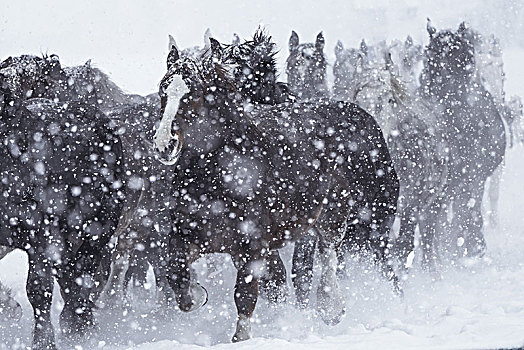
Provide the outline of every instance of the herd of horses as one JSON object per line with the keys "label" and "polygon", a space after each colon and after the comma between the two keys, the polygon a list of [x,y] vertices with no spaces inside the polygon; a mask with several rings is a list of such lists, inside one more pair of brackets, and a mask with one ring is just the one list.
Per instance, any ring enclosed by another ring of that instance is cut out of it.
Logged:
{"label": "herd of horses", "polygon": [[[62,67],[57,55],[10,57],[0,63],[1,168],[1,257],[14,248],[25,250],[30,260],[26,291],[34,312],[33,349],[56,349],[55,335],[50,316],[54,279],[58,282],[65,305],[60,315],[60,328],[64,337],[82,337],[96,328],[94,308],[121,304],[130,278],[144,281],[150,263],[161,302],[175,301],[182,312],[193,310],[207,302],[207,292],[192,275],[191,263],[209,253],[229,253],[237,270],[234,298],[238,316],[233,342],[250,338],[250,321],[260,292],[276,303],[286,296],[286,271],[278,249],[294,241],[292,273],[298,307],[308,308],[313,284],[315,253],[321,266],[315,307],[326,324],[337,324],[345,312],[345,301],[338,282],[346,254],[371,257],[396,294],[402,296],[400,279],[418,238],[417,260],[428,269],[466,257],[480,257],[486,252],[481,209],[485,183],[503,163],[509,133],[523,109],[519,98],[505,99],[499,43],[461,24],[458,30],[436,30],[428,20],[429,44],[424,48],[409,39],[371,46],[363,41],[359,48],[345,49],[340,41],[335,48],[334,86],[328,87],[325,40],[321,32],[314,43],[301,43],[296,32],[291,33],[287,63],[287,83],[277,82],[276,45],[264,30],[259,29],[251,39],[242,41],[236,36],[231,44],[220,43],[207,32],[204,46],[181,50],[170,36],[167,70],[159,85],[159,93],[143,96],[126,94],[89,62],[79,67]],[[19,318],[21,308],[13,300],[1,308]],[[400,230],[392,229],[396,217],[400,222]]]}

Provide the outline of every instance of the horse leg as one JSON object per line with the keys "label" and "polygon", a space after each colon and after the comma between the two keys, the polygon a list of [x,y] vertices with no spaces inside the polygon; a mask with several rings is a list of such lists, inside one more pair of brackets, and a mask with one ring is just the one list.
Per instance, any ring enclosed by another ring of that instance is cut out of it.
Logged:
{"label": "horse leg", "polygon": [[155,275],[156,293],[159,304],[164,305],[168,305],[171,299],[173,301],[173,293],[169,285],[167,277],[167,267],[169,259],[169,248],[168,250],[169,231],[165,228],[170,226],[169,222],[163,223],[161,222],[158,226],[161,232],[156,232],[151,236],[149,244],[146,248],[146,251],[148,256],[148,260],[152,267]]}
{"label": "horse leg", "polygon": [[395,251],[398,259],[401,264],[401,268],[405,270],[408,256],[414,249],[415,228],[418,222],[418,214],[414,207],[405,207],[401,215],[401,222],[400,227],[399,236],[395,242],[396,247]]}
{"label": "horse leg", "polygon": [[269,256],[266,260],[266,273],[260,280],[260,292],[264,294],[272,303],[281,303],[285,302],[286,296],[286,270],[278,250],[270,251]]}
{"label": "horse leg", "polygon": [[246,340],[250,338],[251,326],[250,320],[255,308],[258,296],[258,280],[254,277],[255,275],[249,265],[250,265],[248,261],[237,261],[237,275],[234,294],[235,303],[238,315],[236,331],[232,338],[232,342],[237,342]]}
{"label": "horse leg", "polygon": [[334,325],[338,324],[345,313],[345,302],[339,287],[337,277],[337,271],[338,261],[336,251],[334,246],[327,243],[320,237],[318,245],[320,262],[321,266],[321,275],[317,292],[317,310],[325,323],[329,325]]}
{"label": "horse leg", "polygon": [[65,271],[61,273],[58,281],[62,289],[66,291],[64,300],[65,304],[60,316],[60,323],[63,333],[80,337],[86,335],[89,330],[96,327],[93,312],[93,304],[90,299],[91,293],[95,286],[94,282],[97,268],[99,267],[101,257],[99,244],[103,244],[104,242],[85,241],[78,250]]}
{"label": "horse leg", "polygon": [[150,261],[151,265],[152,264],[155,277],[156,292],[156,296],[157,300],[160,305],[169,305],[171,300],[173,300],[173,292],[169,285],[169,282],[167,276],[167,271],[165,266]]}
{"label": "horse leg", "polygon": [[436,218],[437,225],[436,226],[435,244],[437,255],[441,262],[452,260],[453,256],[456,256],[457,244],[456,246],[457,239],[456,235],[457,227],[457,222],[459,222],[459,214],[457,210],[458,206],[457,195],[451,194],[456,192],[455,190],[451,190],[444,195],[440,209]]}
{"label": "horse leg", "polygon": [[124,282],[124,290],[127,290],[130,281],[133,280],[132,286],[144,288],[147,281],[147,272],[149,268],[149,265],[147,260],[145,251],[142,251],[135,249],[132,254],[132,261],[125,275]]}
{"label": "horse leg", "polygon": [[442,205],[443,203],[437,198],[431,205],[427,207],[425,211],[421,214],[421,218],[419,220],[420,240],[421,256],[421,264],[423,269],[428,270],[436,268],[436,264],[437,258],[434,244],[437,232],[438,220],[444,215]]}
{"label": "horse leg", "polygon": [[313,268],[315,249],[317,242],[317,238],[312,229],[303,238],[295,242],[292,263],[292,279],[299,308],[306,308],[309,302],[309,294],[312,288],[313,272]]}
{"label": "horse leg", "polygon": [[468,227],[468,233],[465,239],[465,243],[464,245],[467,251],[467,256],[479,257],[483,256],[486,250],[486,244],[483,233],[482,201],[484,190],[484,182],[480,180],[478,184],[471,192],[471,197],[468,205],[470,208],[470,221]]}
{"label": "horse leg", "polygon": [[207,291],[196,282],[191,280],[191,275],[190,262],[187,258],[187,252],[182,250],[184,246],[182,245],[175,245],[176,249],[171,256],[169,270],[167,277],[169,283],[175,295],[175,299],[181,311],[187,312],[192,311],[204,305],[207,301]]}
{"label": "horse leg", "polygon": [[489,179],[489,183],[488,194],[490,206],[489,217],[490,227],[498,227],[498,208],[500,189],[500,183],[502,176],[504,167],[504,163],[503,161],[492,174]]}
{"label": "horse leg", "polygon": [[471,194],[468,190],[464,189],[456,196],[453,204],[452,239],[450,242],[449,248],[452,253],[452,259],[455,260],[465,256],[465,248],[464,244],[469,233],[472,222],[472,218],[470,205],[471,201]]}
{"label": "horse leg", "polygon": [[26,287],[28,299],[33,308],[34,316],[34,323],[33,340],[32,349],[56,349],[55,342],[55,336],[51,320],[51,308],[54,282],[52,273],[53,267],[48,259],[39,250],[43,247],[35,246],[28,251],[29,263],[29,268]]}
{"label": "horse leg", "polygon": [[129,225],[122,229],[119,225],[120,236],[119,234],[115,250],[113,252],[111,258],[111,270],[105,286],[100,296],[97,301],[97,305],[102,308],[107,307],[117,308],[122,307],[125,297],[125,287],[124,285],[125,277],[130,265],[132,249],[134,245],[134,241],[131,236]]}
{"label": "horse leg", "polygon": [[[398,277],[393,270],[393,264],[391,254],[391,246],[389,243],[389,235],[394,218],[394,213],[391,209],[386,209],[382,212],[376,209],[374,215],[374,220],[363,225],[363,229],[369,232],[369,238],[368,242],[375,262],[380,269],[382,274],[387,280],[392,282],[394,291],[397,295],[402,296],[403,292],[400,286]],[[375,205],[374,208],[380,208],[380,205]]]}
{"label": "horse leg", "polygon": [[121,306],[125,294],[123,283],[126,273],[129,267],[129,262],[131,258],[129,252],[125,250],[121,251],[117,249],[113,253],[111,257],[111,272],[104,288],[100,296],[97,301],[98,307],[116,307]]}

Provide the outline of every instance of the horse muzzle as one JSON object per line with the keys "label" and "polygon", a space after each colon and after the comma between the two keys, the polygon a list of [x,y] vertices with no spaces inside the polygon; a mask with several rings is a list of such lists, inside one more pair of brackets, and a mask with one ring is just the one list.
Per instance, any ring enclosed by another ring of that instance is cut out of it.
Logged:
{"label": "horse muzzle", "polygon": [[162,163],[166,165],[174,165],[177,161],[180,155],[182,148],[183,143],[182,136],[178,131],[167,143],[164,147],[162,151],[155,142],[154,148],[157,159]]}

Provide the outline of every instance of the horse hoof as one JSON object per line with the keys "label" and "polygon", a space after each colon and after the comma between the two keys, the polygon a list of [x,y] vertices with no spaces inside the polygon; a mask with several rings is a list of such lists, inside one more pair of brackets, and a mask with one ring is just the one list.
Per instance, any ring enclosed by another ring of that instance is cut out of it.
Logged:
{"label": "horse hoof", "polygon": [[234,343],[247,340],[250,339],[251,324],[249,318],[245,316],[239,314],[239,318],[237,322],[237,326],[236,331],[233,337],[232,338],[232,342]]}
{"label": "horse hoof", "polygon": [[[92,332],[98,330],[92,311],[92,306],[85,305],[83,306],[74,308],[70,306],[63,309],[60,315],[60,326],[62,333],[71,339],[81,339],[92,334]],[[83,312],[78,313],[79,309]]]}
{"label": "horse hoof", "polygon": [[338,324],[341,320],[345,313],[345,301],[343,295],[338,291],[325,292],[320,286],[317,292],[317,311],[324,322],[325,323],[332,326]]}
{"label": "horse hoof", "polygon": [[36,350],[57,350],[56,345],[53,343],[49,343],[33,342],[31,349]]}
{"label": "horse hoof", "polygon": [[202,286],[196,282],[190,282],[189,294],[191,302],[187,307],[183,308],[183,311],[188,312],[194,311],[207,304],[208,300],[208,293],[206,289]]}
{"label": "horse hoof", "polygon": [[235,333],[235,335],[233,336],[231,341],[234,343],[235,343],[243,341],[249,340],[250,338],[249,334],[243,334]]}
{"label": "horse hoof", "polygon": [[326,312],[323,310],[319,310],[319,313],[322,319],[325,324],[330,326],[334,326],[341,322],[341,321],[345,314],[345,307],[341,308],[337,314],[335,314]]}

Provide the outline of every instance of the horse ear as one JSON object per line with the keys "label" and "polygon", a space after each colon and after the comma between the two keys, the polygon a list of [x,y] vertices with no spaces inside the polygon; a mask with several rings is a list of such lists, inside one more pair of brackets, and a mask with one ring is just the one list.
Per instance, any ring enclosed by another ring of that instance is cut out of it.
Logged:
{"label": "horse ear", "polygon": [[433,26],[429,17],[427,19],[427,24],[426,28],[428,33],[431,39],[433,36],[437,31],[437,29]]}
{"label": "horse ear", "polygon": [[237,33],[234,33],[233,35],[232,44],[233,46],[237,46],[240,45],[240,40],[241,42],[240,38]]}
{"label": "horse ear", "polygon": [[298,48],[299,43],[299,39],[298,34],[294,31],[293,30],[289,40],[289,51],[291,52]]}
{"label": "horse ear", "polygon": [[12,56],[10,56],[2,62],[0,64],[0,69],[7,67],[12,64],[13,60]]}
{"label": "horse ear", "polygon": [[167,58],[167,68],[169,69],[180,57],[178,49],[176,43],[171,35],[169,35],[170,43],[170,47],[169,52]]}
{"label": "horse ear", "polygon": [[177,48],[178,51],[178,47],[174,38],[170,35],[169,36],[169,41],[168,50],[171,51],[173,47]]}
{"label": "horse ear", "polygon": [[335,50],[335,55],[338,59],[342,53],[344,49],[343,43],[339,40],[338,39],[334,52]]}
{"label": "horse ear", "polygon": [[364,39],[363,38],[360,44],[360,49],[362,53],[366,56],[368,55],[368,46]]}
{"label": "horse ear", "polygon": [[406,39],[404,45],[405,43],[405,47],[412,47],[414,42],[413,43],[413,38],[410,36],[412,35],[408,35]]}
{"label": "horse ear", "polygon": [[91,67],[91,61],[93,60],[89,59],[88,59],[84,65],[88,67]]}
{"label": "horse ear", "polygon": [[221,45],[217,40],[213,38],[209,38],[210,42],[210,45],[212,56],[217,58],[221,58],[223,52],[222,49]]}
{"label": "horse ear", "polygon": [[321,52],[323,51],[325,44],[325,40],[322,32],[320,32],[317,36],[315,45],[317,50]]}
{"label": "horse ear", "polygon": [[209,48],[211,45],[210,39],[212,38],[212,34],[210,28],[207,28],[204,34],[204,48]]}
{"label": "horse ear", "polygon": [[461,33],[465,32],[467,30],[467,26],[465,22],[466,21],[462,21],[459,25],[458,32]]}

